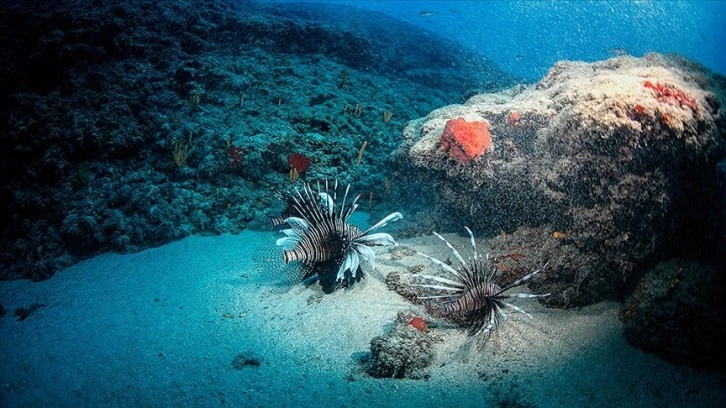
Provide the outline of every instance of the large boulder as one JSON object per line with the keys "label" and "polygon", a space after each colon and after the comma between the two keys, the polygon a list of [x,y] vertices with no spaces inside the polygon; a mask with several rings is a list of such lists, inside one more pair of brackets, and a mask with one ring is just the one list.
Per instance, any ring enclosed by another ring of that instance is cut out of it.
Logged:
{"label": "large boulder", "polygon": [[682,260],[670,260],[659,263],[650,269],[624,303],[620,317],[624,324],[624,333],[627,340],[633,345],[663,358],[675,364],[722,370],[726,369],[726,358],[722,350],[726,340],[726,327],[723,323],[723,317],[726,312],[726,301],[723,289],[726,285],[726,276],[723,272],[724,265],[708,265]]}
{"label": "large boulder", "polygon": [[[577,306],[605,299],[624,299],[650,264],[664,257],[709,258],[724,246],[724,193],[719,191],[717,164],[724,156],[723,98],[726,80],[678,57],[649,54],[642,58],[625,56],[594,63],[558,62],[539,83],[472,97],[463,104],[444,107],[406,125],[402,146],[392,155],[393,178],[407,178],[421,182],[399,187],[403,196],[425,197],[439,207],[441,223],[456,231],[466,224],[483,237],[509,233],[523,227],[541,229],[557,239],[560,249],[550,252],[550,270],[545,281],[536,281],[534,289],[553,293],[548,304],[556,306]],[[461,118],[468,122],[488,122],[492,145],[482,156],[461,162],[442,149],[442,135],[448,121]],[[587,262],[571,262],[579,257]]]}

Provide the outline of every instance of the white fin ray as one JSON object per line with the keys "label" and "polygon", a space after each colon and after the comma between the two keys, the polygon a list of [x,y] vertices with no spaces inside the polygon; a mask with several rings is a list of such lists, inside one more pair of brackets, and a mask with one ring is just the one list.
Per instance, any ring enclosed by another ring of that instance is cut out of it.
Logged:
{"label": "white fin ray", "polygon": [[358,253],[368,264],[370,264],[372,269],[375,269],[375,263],[376,255],[374,251],[370,247],[356,243],[353,244],[354,251]]}
{"label": "white fin ray", "polygon": [[466,266],[467,264],[464,259],[459,252],[455,249],[451,243],[442,236],[439,234],[435,232],[433,232],[433,234],[443,241],[447,246],[453,253],[454,255],[460,263],[461,265]]}
{"label": "white fin ray", "polygon": [[453,288],[445,286],[440,285],[426,284],[413,284],[412,287],[417,287],[430,289],[437,290],[445,290],[449,291],[462,292],[462,289],[458,288]]}
{"label": "white fin ray", "polygon": [[533,317],[528,313],[519,307],[507,302],[503,302],[502,300],[502,303],[508,307],[516,311],[525,315],[531,319],[533,319]]}
{"label": "white fin ray", "polygon": [[437,282],[454,286],[458,288],[464,288],[465,286],[464,284],[445,278],[437,276],[431,275],[414,275],[420,278],[425,279],[432,280]]}
{"label": "white fin ray", "polygon": [[417,254],[426,258],[430,260],[443,269],[448,272],[460,278],[460,279],[464,279],[463,278],[458,271],[457,271],[449,265],[444,262],[423,253],[417,252]]}
{"label": "white fin ray", "polygon": [[374,233],[376,234],[364,235],[354,240],[354,243],[361,245],[368,245],[391,246],[396,246],[397,244],[391,235],[387,233]]}
{"label": "white fin ray", "polygon": [[355,251],[350,251],[344,260],[340,267],[336,279],[341,282],[345,277],[345,272],[350,269],[352,277],[356,277],[358,268],[360,264],[358,253]]}
{"label": "white fin ray", "polygon": [[473,252],[473,258],[475,262],[478,258],[478,254],[477,251],[476,244],[473,232],[467,227],[466,226],[464,227],[469,234],[471,239],[471,244]]}
{"label": "white fin ray", "polygon": [[285,251],[289,251],[295,248],[295,246],[299,243],[300,239],[299,237],[292,237],[288,236],[286,237],[280,238],[276,241],[276,245],[280,247]]}
{"label": "white fin ray", "polygon": [[334,206],[335,204],[333,199],[330,195],[326,193],[320,192],[319,194],[318,192],[321,202],[321,207],[323,207],[329,216],[333,216]]}
{"label": "white fin ray", "polygon": [[450,299],[454,297],[456,293],[453,294],[441,295],[421,296],[419,296],[416,298],[420,300],[423,299]]}
{"label": "white fin ray", "polygon": [[522,293],[518,293],[516,294],[510,295],[510,297],[523,298],[534,298],[545,297],[550,296],[550,293],[544,294],[532,294]]}
{"label": "white fin ray", "polygon": [[307,221],[301,218],[297,217],[289,217],[283,220],[294,230],[299,234],[308,230],[309,229],[309,225]]}
{"label": "white fin ray", "polygon": [[339,219],[345,221],[343,215],[344,217],[345,202],[346,202],[350,187],[350,185],[349,183],[346,187],[343,199],[341,204],[339,216]]}
{"label": "white fin ray", "polygon": [[375,230],[386,226],[388,222],[394,222],[399,220],[403,218],[402,214],[399,212],[395,212],[390,214],[381,220],[380,221],[363,232],[363,236]]}

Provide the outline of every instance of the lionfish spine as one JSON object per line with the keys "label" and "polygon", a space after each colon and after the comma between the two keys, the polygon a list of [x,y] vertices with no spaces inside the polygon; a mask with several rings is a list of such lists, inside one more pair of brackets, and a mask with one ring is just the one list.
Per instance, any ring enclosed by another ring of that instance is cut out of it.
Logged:
{"label": "lionfish spine", "polygon": [[321,210],[314,197],[314,194],[309,186],[305,185],[302,193],[298,190],[296,190],[297,196],[293,195],[292,198],[293,199],[295,208],[302,218],[306,219],[310,223],[318,224],[323,223],[326,217]]}

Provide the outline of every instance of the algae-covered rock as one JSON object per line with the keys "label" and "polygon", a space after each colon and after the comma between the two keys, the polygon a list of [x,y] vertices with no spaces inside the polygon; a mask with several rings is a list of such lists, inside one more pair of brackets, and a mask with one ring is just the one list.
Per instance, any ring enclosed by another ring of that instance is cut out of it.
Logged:
{"label": "algae-covered rock", "polygon": [[434,340],[428,331],[424,320],[420,317],[411,312],[400,312],[392,328],[387,334],[373,338],[371,342],[371,354],[363,360],[364,369],[370,376],[382,378],[411,378],[416,379],[427,378],[428,374],[425,370],[432,362],[434,358],[434,352],[433,348]]}
{"label": "algae-covered rock", "polygon": [[[410,122],[404,132],[404,141],[391,159],[398,176],[420,181],[400,196],[420,197],[428,191],[431,208],[439,208],[440,224],[457,231],[465,224],[484,236],[511,232],[521,227],[544,228],[566,235],[569,247],[589,260],[575,271],[552,269],[540,291],[554,292],[548,303],[561,306],[583,305],[605,299],[622,299],[652,261],[665,252],[685,257],[712,256],[724,245],[724,195],[713,193],[718,190],[717,162],[725,156],[723,105],[724,78],[678,57],[649,54],[642,58],[626,56],[593,63],[563,61],[555,64],[541,81],[531,86],[520,86],[496,93],[476,95],[464,103],[435,110],[424,118]],[[446,122],[460,117],[467,121],[486,121],[490,124],[491,148],[484,155],[462,164],[451,159],[442,148],[441,138]],[[578,286],[576,297],[558,295],[563,287]]]}
{"label": "algae-covered rock", "polygon": [[635,291],[624,303],[620,316],[624,323],[624,331],[626,339],[632,345],[659,356],[672,363],[701,368],[726,369],[726,359],[722,349],[726,341],[726,326],[723,322],[723,317],[726,313],[726,302],[722,290],[726,284],[726,277],[723,273],[723,265],[719,267],[681,260],[672,260],[660,263],[650,269],[639,283]]}

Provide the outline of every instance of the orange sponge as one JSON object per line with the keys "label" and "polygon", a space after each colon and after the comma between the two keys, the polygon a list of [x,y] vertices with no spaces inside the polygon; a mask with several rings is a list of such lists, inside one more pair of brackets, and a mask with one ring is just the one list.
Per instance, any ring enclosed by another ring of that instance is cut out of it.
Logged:
{"label": "orange sponge", "polygon": [[444,151],[447,151],[452,159],[460,163],[466,163],[483,155],[483,153],[491,148],[491,136],[489,130],[489,123],[486,121],[476,121],[468,122],[460,117],[448,121],[441,137],[441,145]]}

